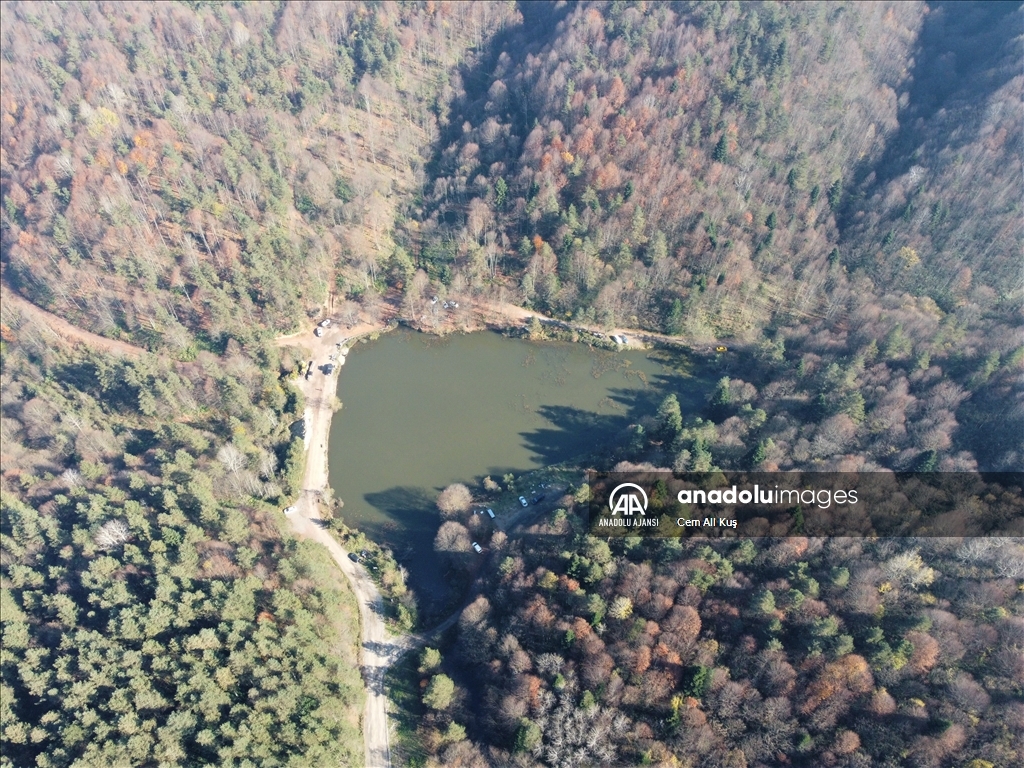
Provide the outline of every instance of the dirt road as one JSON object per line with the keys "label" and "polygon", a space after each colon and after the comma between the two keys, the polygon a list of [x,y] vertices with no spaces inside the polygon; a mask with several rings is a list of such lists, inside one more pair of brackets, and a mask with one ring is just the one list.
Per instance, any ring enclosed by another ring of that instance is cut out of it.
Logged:
{"label": "dirt road", "polygon": [[678,337],[632,328],[614,328],[608,329],[552,318],[541,313],[505,302],[493,302],[480,300],[474,303],[475,313],[481,325],[504,326],[512,322],[526,322],[531,318],[536,317],[544,324],[554,324],[566,328],[598,334],[604,336],[619,335],[627,338],[626,348],[642,348],[645,342],[654,342],[675,345],[705,347],[709,350],[721,342],[706,338],[699,346]]}
{"label": "dirt road", "polygon": [[2,301],[5,317],[8,311],[20,315],[17,320],[28,320],[40,326],[56,341],[62,341],[66,343],[82,343],[94,349],[98,349],[115,355],[138,356],[145,354],[146,350],[127,343],[95,334],[73,325],[65,320],[37,306],[5,286],[2,291]]}
{"label": "dirt road", "polygon": [[[288,516],[293,529],[300,536],[316,541],[326,547],[351,584],[359,606],[361,625],[361,668],[367,691],[367,698],[362,723],[365,764],[368,768],[391,768],[384,677],[386,670],[409,645],[405,639],[389,636],[384,623],[382,597],[363,566],[353,562],[339,542],[321,524],[320,504],[328,488],[327,446],[338,378],[344,359],[340,352],[353,338],[382,328],[380,324],[362,323],[350,329],[331,327],[318,339],[311,331],[279,339],[279,344],[297,346],[310,350],[313,355],[313,370],[309,379],[301,378],[294,384],[305,394],[307,406],[306,415],[307,460],[296,511]],[[321,369],[333,354],[336,366],[330,375],[324,374]]]}
{"label": "dirt road", "polygon": [[299,505],[299,511],[290,517],[293,529],[301,536],[316,541],[326,547],[351,584],[359,605],[362,630],[361,670],[367,690],[367,696],[362,723],[365,763],[368,768],[391,768],[384,678],[385,671],[404,651],[407,645],[399,639],[388,635],[382,617],[382,598],[363,567],[350,560],[346,551],[330,533],[322,527],[318,519],[309,515],[316,512],[316,504],[307,502],[313,496],[304,491],[303,498],[307,503]]}

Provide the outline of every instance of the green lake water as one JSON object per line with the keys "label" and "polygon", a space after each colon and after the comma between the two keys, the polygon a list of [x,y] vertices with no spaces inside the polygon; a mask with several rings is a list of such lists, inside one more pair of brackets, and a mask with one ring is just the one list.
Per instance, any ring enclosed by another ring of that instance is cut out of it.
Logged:
{"label": "green lake water", "polygon": [[391,547],[410,571],[413,588],[436,592],[441,583],[431,545],[439,523],[434,503],[439,490],[453,482],[464,482],[477,494],[486,475],[498,480],[508,471],[516,475],[597,451],[642,416],[653,413],[666,392],[676,392],[686,414],[703,402],[708,385],[656,359],[658,354],[644,351],[604,351],[577,344],[510,339],[489,331],[440,338],[399,329],[368,343],[354,345],[339,376],[338,396],[344,407],[334,415],[329,446],[330,484],[344,504],[341,514],[347,524],[359,528],[376,541]]}

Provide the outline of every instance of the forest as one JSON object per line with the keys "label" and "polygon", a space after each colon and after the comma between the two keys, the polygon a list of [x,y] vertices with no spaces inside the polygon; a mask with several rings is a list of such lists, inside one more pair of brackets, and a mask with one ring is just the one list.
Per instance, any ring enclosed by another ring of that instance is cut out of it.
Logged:
{"label": "forest", "polygon": [[3,764],[52,766],[232,763],[300,764],[339,753],[348,764],[358,764],[358,715],[363,695],[353,632],[354,600],[323,550],[280,534],[277,500],[290,495],[302,466],[301,440],[292,439],[288,428],[301,404],[281,387],[276,348],[231,344],[224,359],[204,351],[188,364],[150,357],[112,359],[83,349],[56,349],[38,325],[27,322],[11,328],[4,344],[4,430],[2,664]]}
{"label": "forest", "polygon": [[[408,748],[411,764],[481,766],[493,765],[854,766],[1014,766],[1024,752],[1024,644],[1022,547],[1019,539],[856,539],[836,537],[720,540],[628,538],[602,539],[589,536],[584,495],[562,498],[563,507],[517,535],[498,534],[489,544],[494,552],[476,578],[486,580],[448,637],[422,652],[410,676],[422,683],[416,745]],[[453,741],[452,734],[468,733],[471,741]]]}
{"label": "forest", "polygon": [[[553,316],[606,327],[627,326],[732,348],[710,359],[723,374],[703,410],[683,414],[675,392],[621,436],[616,456],[597,469],[628,471],[1021,471],[1021,146],[1020,97],[1020,9],[972,5],[594,4],[530,9],[523,27],[495,40],[486,78],[468,79],[451,131],[442,134],[421,229],[435,238],[419,262],[433,278],[457,288],[513,275],[515,300]],[[1021,760],[1024,705],[1024,552],[1018,539],[908,539],[790,538],[713,541],[588,536],[587,486],[580,486],[547,519],[519,532],[494,534],[482,569],[452,562],[452,578],[477,579],[458,625],[406,671],[421,691],[409,762],[423,765],[1012,766]],[[471,518],[446,516],[438,540],[472,524]],[[964,500],[972,515],[996,498]]]}
{"label": "forest", "polygon": [[[428,142],[434,102],[445,98],[443,69],[461,59],[509,9],[346,4],[68,3],[2,4],[0,154],[3,301],[0,350],[2,409],[0,732],[2,765],[361,765],[364,684],[358,669],[358,617],[354,595],[325,550],[287,534],[281,509],[293,499],[303,470],[304,445],[293,428],[305,405],[288,380],[296,365],[272,340],[318,314],[330,291],[359,299],[372,249],[388,247],[398,199],[415,185],[415,152]],[[13,298],[19,297],[115,344],[75,344]]]}
{"label": "forest", "polygon": [[[718,372],[706,406],[684,414],[673,391],[618,438],[597,470],[904,472],[1019,472],[1024,468],[1024,285],[1022,12],[1018,4],[970,2],[300,2],[0,2],[0,368],[1,764],[10,766],[361,763],[356,600],[324,551],[287,534],[283,514],[303,471],[302,398],[288,383],[297,363],[274,340],[311,325],[327,303],[372,320],[389,307],[413,326],[431,297],[517,305],[578,326],[633,329],[669,338]],[[456,625],[402,666],[410,726],[394,758],[412,765],[1018,766],[1024,754],[1024,553],[1019,539],[766,538],[719,542],[594,538],[586,534],[587,487],[575,486],[541,522],[491,539],[480,569],[452,568],[468,603]],[[53,335],[26,301],[111,344],[78,345]],[[993,500],[964,498],[964,515]],[[456,509],[444,525],[469,524]]]}

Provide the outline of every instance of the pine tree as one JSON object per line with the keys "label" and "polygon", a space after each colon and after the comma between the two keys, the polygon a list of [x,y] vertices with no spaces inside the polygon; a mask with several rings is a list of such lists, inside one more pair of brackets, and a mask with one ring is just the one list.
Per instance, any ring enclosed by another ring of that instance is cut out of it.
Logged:
{"label": "pine tree", "polygon": [[723,133],[716,145],[713,154],[713,159],[718,162],[723,163],[728,162],[729,148],[727,135]]}
{"label": "pine tree", "polygon": [[660,424],[660,430],[664,438],[670,441],[675,440],[682,430],[683,422],[680,405],[675,394],[669,394],[662,402],[658,410],[658,416]]}

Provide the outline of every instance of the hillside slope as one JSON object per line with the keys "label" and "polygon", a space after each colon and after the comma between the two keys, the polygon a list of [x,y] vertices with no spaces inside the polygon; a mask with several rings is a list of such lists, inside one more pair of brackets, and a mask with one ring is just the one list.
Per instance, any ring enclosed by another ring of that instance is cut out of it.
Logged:
{"label": "hillside slope", "polygon": [[[1022,132],[1019,9],[965,4],[691,4],[595,3],[531,11],[539,17],[496,37],[489,59],[470,74],[431,168],[437,177],[423,213],[421,266],[452,289],[502,292],[554,316],[675,333],[688,342],[734,337],[747,351],[727,363],[734,408],[718,409],[732,461],[748,461],[755,452],[781,467],[820,462],[900,468],[1020,467],[1024,410],[1018,379],[1022,364],[1020,255],[1024,244],[1020,203]],[[756,429],[728,420],[740,405],[765,412],[766,426]],[[936,61],[950,70],[941,88],[934,82]]]}
{"label": "hillside slope", "polygon": [[[319,313],[331,290],[355,296],[383,291],[382,265],[395,255],[390,235],[399,202],[416,191],[422,169],[420,154],[436,131],[435,102],[444,102],[448,67],[461,60],[510,14],[508,6],[443,4],[429,7],[317,2],[242,5],[130,4],[60,6],[5,2],[2,126],[3,278],[23,296],[89,330],[184,356],[200,348],[222,348],[227,339],[292,329]],[[401,275],[408,259],[398,255],[394,270]]]}

